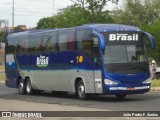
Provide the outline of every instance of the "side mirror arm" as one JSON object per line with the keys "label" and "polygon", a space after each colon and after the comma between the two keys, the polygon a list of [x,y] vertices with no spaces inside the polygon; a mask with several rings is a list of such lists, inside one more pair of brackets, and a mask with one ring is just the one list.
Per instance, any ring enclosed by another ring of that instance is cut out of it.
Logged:
{"label": "side mirror arm", "polygon": [[105,45],[105,40],[104,36],[99,33],[98,33],[95,31],[92,32],[93,35],[98,37],[99,38],[99,42],[101,50],[104,51],[105,51],[105,47],[106,43]]}
{"label": "side mirror arm", "polygon": [[154,39],[152,35],[146,32],[142,32],[148,36],[152,49],[153,48],[154,50],[155,46]]}

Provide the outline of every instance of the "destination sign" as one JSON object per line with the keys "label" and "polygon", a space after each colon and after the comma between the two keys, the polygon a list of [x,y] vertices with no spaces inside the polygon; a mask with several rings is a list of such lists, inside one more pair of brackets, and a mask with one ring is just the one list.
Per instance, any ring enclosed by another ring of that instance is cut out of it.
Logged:
{"label": "destination sign", "polygon": [[101,33],[104,35],[106,42],[107,47],[109,45],[134,45],[143,44],[144,40],[143,39],[143,33],[142,33],[139,31],[132,31],[134,32],[130,31],[117,31],[113,32],[107,32]]}

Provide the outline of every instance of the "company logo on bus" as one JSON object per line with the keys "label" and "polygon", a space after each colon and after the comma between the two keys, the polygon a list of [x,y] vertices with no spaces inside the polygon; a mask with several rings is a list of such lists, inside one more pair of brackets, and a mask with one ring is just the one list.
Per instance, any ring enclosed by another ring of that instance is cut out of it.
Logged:
{"label": "company logo on bus", "polygon": [[47,67],[48,66],[49,58],[49,57],[39,55],[41,56],[39,57],[37,57],[37,61],[36,65],[39,67]]}
{"label": "company logo on bus", "polygon": [[110,34],[109,37],[109,41],[138,41],[138,34],[131,34],[133,35],[125,34]]}

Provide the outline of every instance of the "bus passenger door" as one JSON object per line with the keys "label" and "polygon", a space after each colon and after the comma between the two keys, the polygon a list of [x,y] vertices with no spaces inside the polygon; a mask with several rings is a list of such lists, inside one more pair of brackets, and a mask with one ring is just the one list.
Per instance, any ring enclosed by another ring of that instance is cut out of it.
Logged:
{"label": "bus passenger door", "polygon": [[93,62],[94,66],[93,64],[94,68],[94,72],[93,73],[95,85],[95,93],[102,93],[102,70],[101,67],[102,69],[101,64],[102,66],[101,61],[102,59],[101,58],[99,44],[99,38],[95,36],[93,38]]}

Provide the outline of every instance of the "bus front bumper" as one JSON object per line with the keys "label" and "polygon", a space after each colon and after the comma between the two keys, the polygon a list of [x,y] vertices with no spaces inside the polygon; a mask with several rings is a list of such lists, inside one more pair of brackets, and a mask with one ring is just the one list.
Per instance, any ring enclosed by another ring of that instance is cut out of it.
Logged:
{"label": "bus front bumper", "polygon": [[129,87],[131,86],[126,87],[125,85],[125,87],[121,86],[115,87],[117,86],[105,86],[104,94],[114,95],[121,94],[127,94],[125,95],[130,94],[142,94],[148,92],[150,89],[150,85],[146,85],[144,86],[135,86]]}

